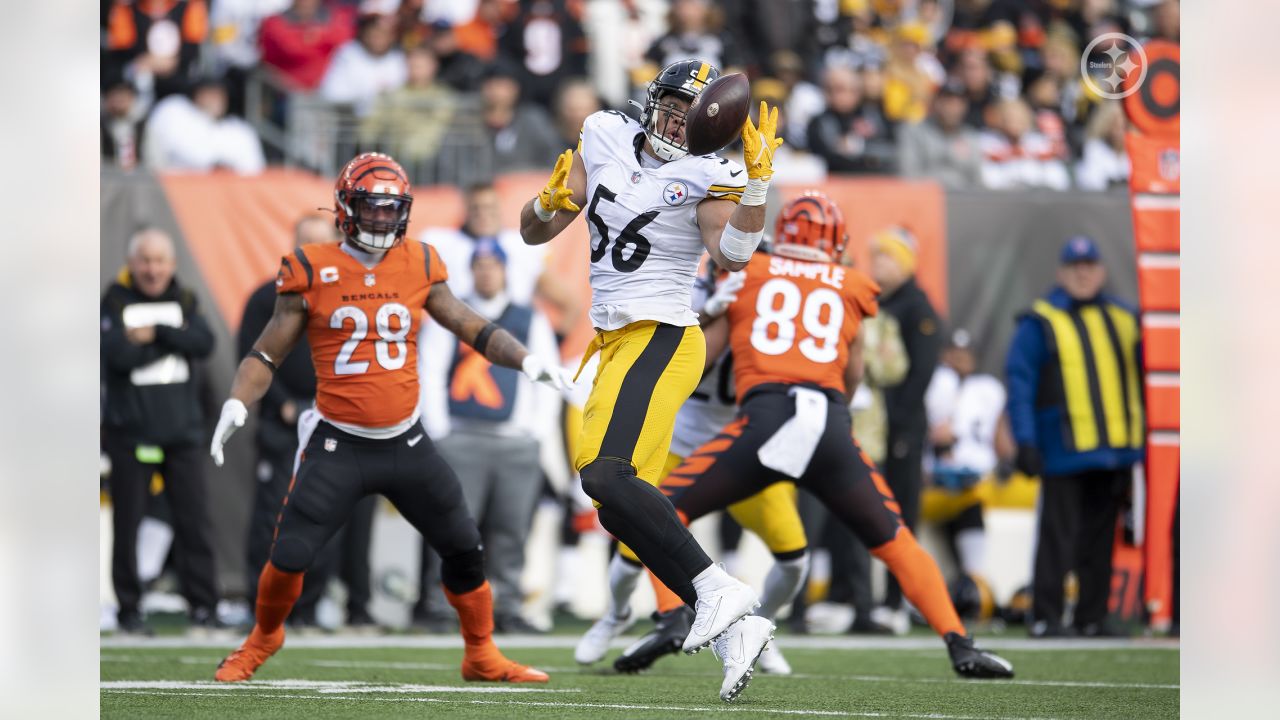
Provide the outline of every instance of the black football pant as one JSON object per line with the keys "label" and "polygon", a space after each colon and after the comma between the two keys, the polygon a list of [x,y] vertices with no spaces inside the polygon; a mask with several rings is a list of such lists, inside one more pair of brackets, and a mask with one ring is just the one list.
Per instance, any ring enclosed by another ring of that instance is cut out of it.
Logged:
{"label": "black football pant", "polygon": [[1034,566],[1032,615],[1035,621],[1045,620],[1051,627],[1061,625],[1064,609],[1064,578],[1068,571],[1074,570],[1078,579],[1079,593],[1073,624],[1078,628],[1103,621],[1107,615],[1112,573],[1112,559],[1118,514],[1132,474],[1131,468],[1119,470],[1099,470],[1064,476],[1042,477],[1040,494],[1038,532]]}
{"label": "black football pant", "polygon": [[144,515],[152,476],[158,471],[163,477],[175,535],[175,554],[178,573],[184,595],[191,609],[215,611],[218,598],[204,470],[206,448],[199,444],[163,446],[164,459],[160,464],[144,464],[136,458],[137,443],[114,437],[108,432],[103,441],[111,462],[110,489],[113,505],[112,576],[121,616],[137,615],[142,594],[137,564],[137,540],[139,525]]}
{"label": "black football pant", "polygon": [[[884,477],[900,506],[903,522],[914,532],[918,521],[923,478],[923,456],[924,434],[891,433],[888,439],[886,456],[883,467]],[[903,599],[901,589],[895,577],[886,571],[886,584],[885,605],[891,608],[901,608]]]}
{"label": "black football pant", "polygon": [[381,494],[413,525],[442,557],[442,581],[451,592],[462,593],[475,589],[484,581],[479,532],[466,507],[457,478],[418,423],[396,438],[373,440],[352,435],[321,421],[307,442],[296,477],[284,503],[270,555],[271,562],[284,572],[302,572],[311,568],[317,553],[349,518],[360,501],[370,495]]}
{"label": "black football pant", "polygon": [[664,479],[661,490],[670,497],[676,509],[686,515],[689,522],[749,497],[775,482],[789,479],[818,498],[831,514],[850,529],[866,548],[875,548],[893,539],[901,524],[896,503],[873,465],[851,437],[850,419],[845,402],[835,391],[828,391],[826,428],[806,469],[799,478],[788,478],[762,465],[757,452],[795,412],[795,400],[782,385],[764,385],[750,391],[743,401],[738,419],[726,426],[717,437],[696,451]]}

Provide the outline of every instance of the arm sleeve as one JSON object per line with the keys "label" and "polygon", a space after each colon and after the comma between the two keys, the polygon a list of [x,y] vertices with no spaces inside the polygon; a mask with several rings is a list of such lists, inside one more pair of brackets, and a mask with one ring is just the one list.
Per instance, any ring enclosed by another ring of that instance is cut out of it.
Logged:
{"label": "arm sleeve", "polygon": [[1019,321],[1006,360],[1007,404],[1011,430],[1017,445],[1036,446],[1035,419],[1034,403],[1039,381],[1040,368],[1044,360],[1046,352],[1042,326],[1033,318],[1024,318]]}
{"label": "arm sleeve", "polygon": [[154,343],[143,345],[135,345],[126,339],[121,309],[105,298],[101,304],[101,319],[100,352],[103,364],[113,372],[126,373],[158,358],[163,354],[160,348]]}

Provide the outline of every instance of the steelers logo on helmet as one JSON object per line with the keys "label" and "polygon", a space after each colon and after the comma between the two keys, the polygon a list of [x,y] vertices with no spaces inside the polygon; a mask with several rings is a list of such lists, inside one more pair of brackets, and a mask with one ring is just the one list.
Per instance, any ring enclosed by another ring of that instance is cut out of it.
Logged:
{"label": "steelers logo on helmet", "polygon": [[403,169],[390,155],[372,152],[362,154],[351,160],[342,170],[335,185],[335,205],[336,223],[347,239],[357,246],[372,252],[383,252],[398,243],[406,233],[412,201],[409,182]]}
{"label": "steelers logo on helmet", "polygon": [[[720,71],[709,63],[694,59],[675,62],[667,66],[648,84],[646,102],[642,109],[640,120],[655,154],[661,159],[667,161],[677,160],[689,155],[685,131],[686,109],[708,84],[720,76]],[[672,98],[678,98],[683,104],[674,103]]]}

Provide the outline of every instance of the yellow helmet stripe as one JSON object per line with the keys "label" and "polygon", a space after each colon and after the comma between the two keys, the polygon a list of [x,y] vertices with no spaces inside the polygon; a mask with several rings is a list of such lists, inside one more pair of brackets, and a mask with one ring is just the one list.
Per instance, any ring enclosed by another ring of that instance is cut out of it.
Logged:
{"label": "yellow helmet stripe", "polygon": [[701,89],[705,84],[711,66],[707,63],[701,62],[695,80],[695,87]]}

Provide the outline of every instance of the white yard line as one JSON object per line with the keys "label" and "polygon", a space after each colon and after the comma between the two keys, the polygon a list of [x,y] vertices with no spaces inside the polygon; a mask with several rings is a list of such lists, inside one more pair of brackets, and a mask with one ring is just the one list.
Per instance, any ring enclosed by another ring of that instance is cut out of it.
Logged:
{"label": "white yard line", "polygon": [[[1095,650],[1135,649],[1140,650],[1180,650],[1178,639],[1154,638],[1112,639],[1039,639],[977,635],[979,646],[995,650],[1020,651]],[[348,648],[394,648],[461,649],[463,640],[456,636],[391,635],[370,637],[345,636],[289,637],[287,647],[325,649]],[[782,647],[787,649],[886,650],[944,650],[942,640],[933,637],[875,638],[840,636],[796,636],[784,635],[779,638]],[[233,649],[239,640],[190,639],[182,637],[140,638],[106,636],[101,638],[100,646],[105,649],[124,648],[204,648]],[[549,649],[567,649],[575,647],[579,639],[575,636],[510,635],[499,638],[502,648]],[[615,639],[611,647],[623,649],[635,641],[635,636]]]}
{"label": "white yard line", "polygon": [[[644,711],[655,711],[667,713],[711,713],[742,712],[776,716],[847,717],[866,718],[897,717],[927,720],[1055,720],[1041,717],[975,716],[932,713],[925,714],[893,712],[889,713],[821,710],[762,708],[735,706],[709,707],[567,702],[563,701],[477,700],[437,698],[364,697],[335,695],[261,694],[254,697],[295,700],[337,700],[436,703],[459,705],[485,705],[543,707],[571,709],[598,709]],[[228,693],[148,690],[108,689],[111,694],[160,695],[195,697],[226,697]]]}
{"label": "white yard line", "polygon": [[126,690],[208,690],[231,691],[282,690],[308,690],[328,694],[345,692],[367,694],[385,693],[392,694],[473,693],[477,694],[580,693],[580,688],[546,688],[503,686],[461,686],[370,683],[355,681],[275,680],[234,683],[219,683],[210,681],[133,680],[101,681],[100,688],[107,691]]}

